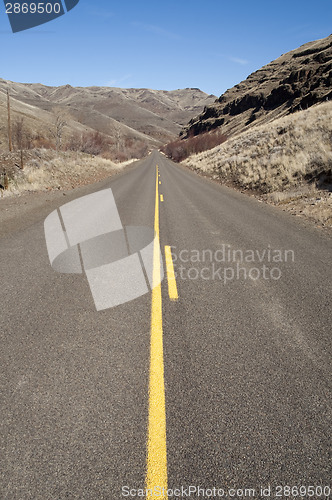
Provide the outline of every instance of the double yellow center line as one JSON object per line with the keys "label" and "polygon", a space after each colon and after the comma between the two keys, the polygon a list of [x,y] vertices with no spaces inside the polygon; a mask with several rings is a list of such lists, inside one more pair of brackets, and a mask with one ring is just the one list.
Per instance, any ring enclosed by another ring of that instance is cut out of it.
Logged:
{"label": "double yellow center line", "polygon": [[159,211],[158,166],[156,168],[156,187],[155,210],[154,228],[155,234],[154,241],[153,264],[153,282],[151,316],[151,335],[150,358],[149,404],[148,430],[147,465],[146,487],[151,492],[150,497],[157,497],[163,499],[168,498],[162,492],[167,490],[167,465],[166,432],[165,392],[164,379],[163,342],[162,311],[162,305],[160,260]]}
{"label": "double yellow center line", "polygon": [[[159,169],[156,165],[156,183],[154,229],[153,270],[152,302],[151,311],[151,335],[150,358],[149,403],[148,432],[147,461],[147,473],[146,480],[147,496],[167,499],[167,461],[166,428],[165,392],[164,375],[163,344],[162,309],[161,276],[161,263],[159,217],[159,200],[164,202],[163,195],[159,195]],[[169,296],[171,300],[178,300],[178,294],[170,245],[165,247],[165,258],[167,271]]]}
{"label": "double yellow center line", "polygon": [[[163,338],[162,298],[161,291],[161,261],[159,227],[159,203],[164,201],[163,195],[159,195],[159,189],[160,179],[158,164],[156,170],[156,192],[154,222],[153,267],[152,299],[151,308],[151,331],[150,364],[149,403],[148,441],[147,452],[147,464],[146,485],[148,497],[167,498],[167,458],[166,435],[166,419],[165,396]],[[171,246],[165,246],[165,257],[167,273],[168,291],[171,300],[178,300],[178,295],[172,257]]]}

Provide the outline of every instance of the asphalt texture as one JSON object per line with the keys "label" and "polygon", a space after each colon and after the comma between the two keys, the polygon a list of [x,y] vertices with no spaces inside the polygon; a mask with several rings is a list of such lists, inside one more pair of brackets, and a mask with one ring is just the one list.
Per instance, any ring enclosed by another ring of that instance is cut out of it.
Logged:
{"label": "asphalt texture", "polygon": [[[205,179],[173,163],[156,151],[115,178],[41,203],[38,208],[7,220],[0,229],[0,333],[1,337],[0,500],[124,499],[124,485],[136,490],[145,487],[149,396],[151,293],[110,309],[96,311],[87,281],[82,275],[56,273],[49,264],[43,226],[46,215],[75,197],[112,187],[122,224],[154,227],[156,164],[160,174],[159,190],[164,199],[159,206],[161,248],[171,245],[179,297],[176,302],[169,299],[166,277],[162,284],[163,330],[166,410],[168,489],[184,488],[181,498],[185,498],[190,485],[204,489],[223,488],[226,498],[250,497],[248,489],[255,489],[254,498],[264,498],[259,489],[271,486],[270,498],[297,498],[276,487],[293,486],[331,487],[331,295],[331,239],[317,229],[308,227],[280,210]],[[305,495],[301,498],[328,498],[317,489],[314,496]],[[192,491],[190,498],[202,498],[204,494]]]}

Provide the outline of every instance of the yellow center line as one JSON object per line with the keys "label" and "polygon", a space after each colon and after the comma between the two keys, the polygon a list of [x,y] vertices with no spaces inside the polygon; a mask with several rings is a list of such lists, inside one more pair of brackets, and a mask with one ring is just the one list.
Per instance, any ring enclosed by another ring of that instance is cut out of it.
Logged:
{"label": "yellow center line", "polygon": [[174,301],[178,300],[178,294],[176,280],[174,270],[173,259],[172,261],[171,247],[169,246],[165,246],[165,256],[167,272],[168,289],[170,300]]}
{"label": "yellow center line", "polygon": [[159,219],[158,165],[156,168],[156,188],[154,228],[155,232],[153,260],[153,281],[151,315],[151,335],[150,358],[149,404],[148,431],[147,456],[147,466],[146,485],[149,497],[157,497],[161,499],[166,499],[167,481],[167,464],[166,431],[165,391],[164,380],[163,341],[162,314],[162,305],[161,282],[160,259]]}

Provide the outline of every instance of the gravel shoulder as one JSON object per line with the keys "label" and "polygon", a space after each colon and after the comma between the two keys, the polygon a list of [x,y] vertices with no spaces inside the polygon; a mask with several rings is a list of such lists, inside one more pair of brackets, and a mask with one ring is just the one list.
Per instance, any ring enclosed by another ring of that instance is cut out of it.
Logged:
{"label": "gravel shoulder", "polygon": [[196,174],[212,181],[226,186],[248,196],[253,197],[261,202],[277,207],[283,211],[289,213],[293,216],[298,217],[300,222],[308,226],[315,227],[331,235],[332,235],[332,198],[331,185],[324,189],[318,189],[308,186],[304,186],[300,187],[296,190],[292,190],[267,194],[263,194],[251,189],[244,189],[233,182],[229,181],[220,181],[219,177],[215,174],[211,172],[204,172],[191,168],[182,162],[181,167],[190,170]]}

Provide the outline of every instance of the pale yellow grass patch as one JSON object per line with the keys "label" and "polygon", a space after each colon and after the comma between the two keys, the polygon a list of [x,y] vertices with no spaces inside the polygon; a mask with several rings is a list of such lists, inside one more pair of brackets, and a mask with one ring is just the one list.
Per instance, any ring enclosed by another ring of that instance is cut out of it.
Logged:
{"label": "pale yellow grass patch", "polygon": [[27,152],[28,159],[25,162],[24,170],[20,170],[15,167],[10,168],[3,166],[9,173],[9,189],[2,194],[6,197],[13,195],[17,195],[27,191],[40,191],[58,189],[68,190],[80,186],[92,183],[108,177],[119,171],[134,160],[118,164],[106,159],[99,157],[93,157],[84,153],[62,152],[58,155],[53,151],[40,149]]}
{"label": "pale yellow grass patch", "polygon": [[208,151],[190,157],[182,163],[193,169],[210,175],[221,182],[229,182],[238,186],[242,189],[248,189],[261,193],[264,200],[280,206],[294,215],[302,216],[325,226],[332,226],[332,195],[331,191],[332,181],[332,102],[326,102],[300,112],[276,120],[269,124],[254,127]]}
{"label": "pale yellow grass patch", "polygon": [[332,102],[327,102],[303,111],[276,120],[269,124],[254,127],[230,139],[225,143],[210,150],[190,157],[182,163],[188,166],[203,172],[217,174],[220,180],[229,180],[244,188],[256,189],[265,192],[281,191],[297,186],[311,178],[315,180],[319,179],[324,173],[332,168]]}

